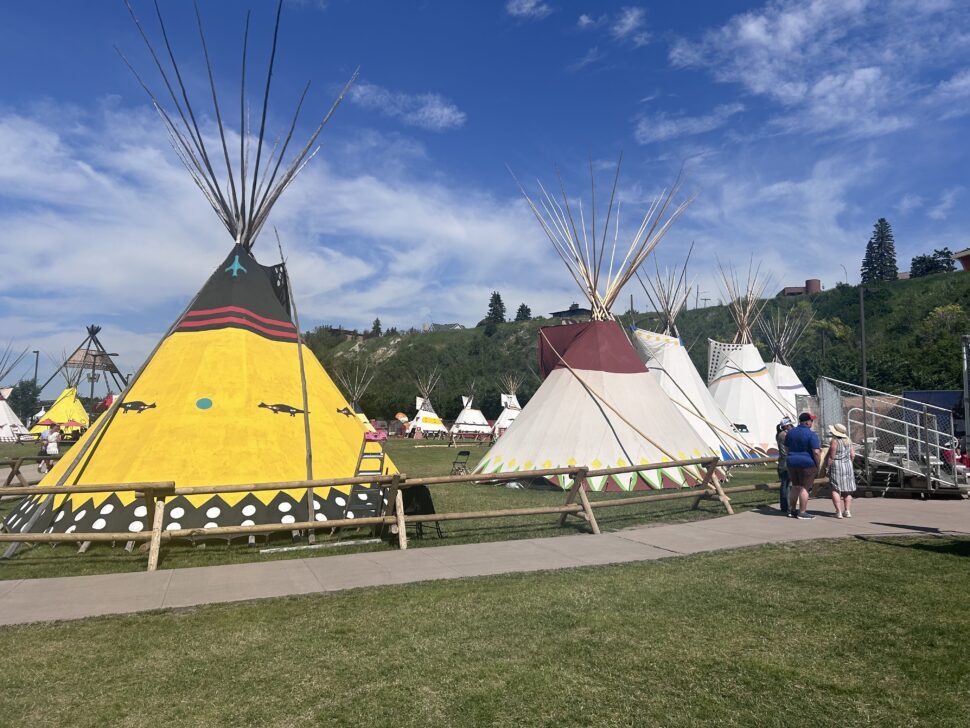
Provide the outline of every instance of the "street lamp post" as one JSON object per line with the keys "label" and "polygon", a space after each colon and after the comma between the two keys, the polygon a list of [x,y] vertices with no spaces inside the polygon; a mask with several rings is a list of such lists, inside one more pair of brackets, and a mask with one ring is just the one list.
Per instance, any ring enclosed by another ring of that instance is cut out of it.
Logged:
{"label": "street lamp post", "polygon": [[33,352],[35,355],[35,363],[33,381],[34,387],[36,387],[37,383],[39,363],[39,350],[34,350]]}
{"label": "street lamp post", "polygon": [[859,294],[860,318],[861,352],[862,399],[863,427],[863,450],[866,478],[869,479],[868,425],[867,406],[867,372],[866,349],[865,316],[864,297],[866,286],[860,283]]}

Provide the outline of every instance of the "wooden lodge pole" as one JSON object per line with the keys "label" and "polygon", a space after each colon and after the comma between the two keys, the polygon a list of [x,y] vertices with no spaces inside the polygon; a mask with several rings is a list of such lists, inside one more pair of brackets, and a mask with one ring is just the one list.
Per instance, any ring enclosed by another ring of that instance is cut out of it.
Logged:
{"label": "wooden lodge pole", "polygon": [[405,550],[408,548],[406,531],[406,523],[404,511],[403,496],[402,491],[398,489],[395,495],[395,512],[398,531],[398,541],[400,550]]}

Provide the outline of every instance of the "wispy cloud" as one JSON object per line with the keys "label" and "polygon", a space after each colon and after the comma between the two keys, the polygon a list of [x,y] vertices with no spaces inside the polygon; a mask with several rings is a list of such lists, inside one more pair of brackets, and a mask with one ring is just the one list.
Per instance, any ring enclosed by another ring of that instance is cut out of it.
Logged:
{"label": "wispy cloud", "polygon": [[645,23],[646,11],[640,7],[623,7],[617,15],[610,28],[611,35],[618,41],[629,42],[638,47],[647,44],[649,40],[649,34],[645,29]]}
{"label": "wispy cloud", "polygon": [[921,208],[924,204],[925,201],[923,197],[917,194],[911,193],[906,193],[897,205],[897,208],[901,214],[907,214]]}
{"label": "wispy cloud", "polygon": [[605,54],[596,46],[589,48],[582,57],[567,65],[567,70],[571,72],[576,72],[604,58]]}
{"label": "wispy cloud", "polygon": [[716,106],[709,114],[694,116],[670,115],[663,113],[648,117],[641,117],[637,122],[634,134],[637,141],[642,144],[646,144],[706,133],[723,126],[731,117],[744,111],[744,105],[739,103]]}
{"label": "wispy cloud", "polygon": [[466,122],[466,114],[452,102],[437,93],[427,93],[411,94],[389,90],[378,85],[370,83],[359,83],[351,89],[349,98],[354,103],[364,108],[375,110],[387,117],[400,119],[404,124],[434,131],[442,131],[461,127]]}
{"label": "wispy cloud", "polygon": [[965,189],[961,186],[956,186],[943,191],[939,202],[927,212],[928,217],[934,220],[941,221],[947,219],[958,198]]}
{"label": "wispy cloud", "polygon": [[506,13],[514,17],[528,19],[541,19],[549,15],[553,10],[549,4],[540,0],[508,0],[505,6]]}
{"label": "wispy cloud", "polygon": [[581,29],[589,29],[601,26],[603,24],[607,21],[607,16],[603,15],[595,17],[585,13],[580,15],[577,21],[577,26]]}
{"label": "wispy cloud", "polygon": [[[970,45],[970,19],[966,5],[945,0],[929,3],[901,0],[876,4],[863,0],[774,0],[761,8],[737,15],[720,27],[705,32],[699,40],[680,39],[672,44],[669,55],[673,66],[707,69],[718,81],[740,84],[748,93],[768,98],[780,107],[772,125],[786,131],[835,132],[851,136],[874,136],[913,126],[923,106],[930,100],[925,94],[927,68],[942,67],[965,54]],[[956,76],[952,90],[960,89],[965,80]]]}

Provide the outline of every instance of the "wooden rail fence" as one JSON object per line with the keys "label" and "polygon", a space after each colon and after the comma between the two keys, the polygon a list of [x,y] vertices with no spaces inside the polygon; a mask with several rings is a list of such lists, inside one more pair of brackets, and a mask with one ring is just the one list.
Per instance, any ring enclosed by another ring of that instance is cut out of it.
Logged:
{"label": "wooden rail fence", "polygon": [[[0,493],[21,496],[90,493],[135,492],[145,499],[151,529],[144,532],[0,533],[0,543],[129,542],[148,543],[148,571],[156,571],[162,543],[180,539],[246,536],[295,531],[313,532],[322,528],[373,526],[376,534],[384,536],[389,528],[396,537],[400,549],[408,549],[406,525],[431,522],[543,515],[558,515],[562,527],[570,516],[584,520],[593,534],[601,533],[594,512],[598,509],[685,498],[693,498],[692,510],[698,508],[702,499],[718,500],[729,515],[734,513],[730,500],[731,493],[778,489],[778,483],[722,487],[719,471],[732,466],[774,463],[776,458],[769,457],[738,461],[725,461],[710,457],[632,466],[598,469],[580,466],[501,473],[479,473],[411,478],[403,473],[388,475],[286,482],[180,487],[173,482],[156,482],[117,484],[97,484],[65,487],[9,486],[14,476],[8,476],[8,485]],[[196,495],[328,487],[366,484],[386,488],[386,504],[378,516],[334,520],[189,529],[163,530],[165,502],[169,497]],[[471,483],[495,483],[551,477],[565,474],[573,479],[563,505],[412,515],[404,514],[403,494],[404,489],[420,486]],[[589,478],[694,465],[703,467],[704,475],[700,483],[694,487],[592,501],[585,486]],[[17,457],[17,472],[22,461],[41,458]]]}

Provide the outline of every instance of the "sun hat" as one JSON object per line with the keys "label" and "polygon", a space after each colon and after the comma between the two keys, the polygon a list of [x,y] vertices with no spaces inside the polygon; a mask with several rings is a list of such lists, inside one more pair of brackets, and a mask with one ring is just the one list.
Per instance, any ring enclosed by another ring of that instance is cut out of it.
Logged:
{"label": "sun hat", "polygon": [[839,423],[835,423],[828,428],[829,432],[832,436],[840,439],[844,439],[848,438],[848,434],[846,428],[843,424]]}
{"label": "sun hat", "polygon": [[783,417],[779,423],[779,426],[782,427],[792,426],[793,424],[791,418],[787,417]]}
{"label": "sun hat", "polygon": [[805,422],[813,421],[817,418],[810,413],[804,412],[800,414],[798,419],[800,423]]}

